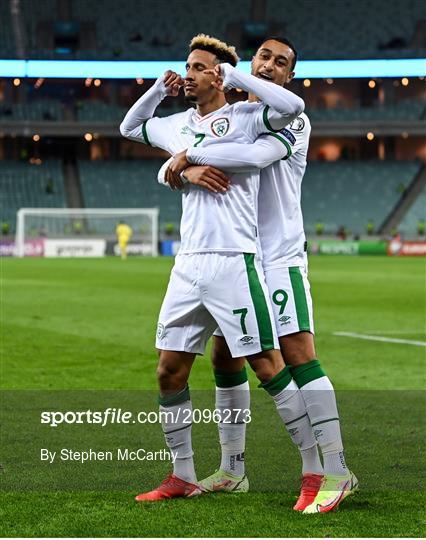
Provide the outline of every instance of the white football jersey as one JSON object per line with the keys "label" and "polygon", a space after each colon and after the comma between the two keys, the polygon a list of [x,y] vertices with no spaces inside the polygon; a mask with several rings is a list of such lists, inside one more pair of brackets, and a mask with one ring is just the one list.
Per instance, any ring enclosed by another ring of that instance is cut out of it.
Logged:
{"label": "white football jersey", "polygon": [[[230,189],[225,193],[216,194],[192,184],[186,184],[182,196],[181,242],[180,253],[213,252],[242,252],[253,253],[257,252],[257,206],[259,187],[259,171],[232,174]],[[231,141],[239,144],[252,143],[262,133],[266,131],[264,120],[265,104],[239,102],[233,105],[227,104],[218,110],[201,118],[194,108],[165,118],[154,117],[144,122],[140,128],[135,129],[129,138],[164,149],[171,154],[175,154],[192,146],[204,146]]]}
{"label": "white football jersey", "polygon": [[276,266],[305,266],[305,237],[301,204],[301,186],[306,167],[307,154],[311,127],[308,117],[303,113],[277,134],[289,143],[291,150],[291,155],[285,159],[276,162],[262,170],[258,203],[258,212],[259,235],[263,256],[263,264],[264,268]]}

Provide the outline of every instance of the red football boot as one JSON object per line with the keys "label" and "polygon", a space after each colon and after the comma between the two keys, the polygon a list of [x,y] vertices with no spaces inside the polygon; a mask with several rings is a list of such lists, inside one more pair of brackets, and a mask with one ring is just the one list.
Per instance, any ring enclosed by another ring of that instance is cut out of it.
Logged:
{"label": "red football boot", "polygon": [[302,480],[301,491],[298,499],[293,509],[297,511],[302,511],[309,505],[313,502],[321,486],[322,481],[323,477],[322,475],[308,473],[302,476]]}
{"label": "red football boot", "polygon": [[192,497],[201,494],[200,488],[196,485],[185,481],[170,473],[157,488],[151,491],[137,495],[135,498],[136,501],[155,501],[181,497]]}

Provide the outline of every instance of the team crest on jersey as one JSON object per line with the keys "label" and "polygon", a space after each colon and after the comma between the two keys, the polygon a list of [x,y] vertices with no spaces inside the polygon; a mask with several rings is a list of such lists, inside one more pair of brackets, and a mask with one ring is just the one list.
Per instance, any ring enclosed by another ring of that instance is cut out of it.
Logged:
{"label": "team crest on jersey", "polygon": [[225,118],[220,118],[211,123],[211,127],[213,134],[218,137],[222,137],[226,135],[226,134],[229,130],[230,124],[228,118],[223,117]]}
{"label": "team crest on jersey", "polygon": [[297,118],[293,120],[290,124],[290,129],[293,131],[299,132],[303,130],[305,126],[305,122],[303,118],[301,117],[297,117]]}

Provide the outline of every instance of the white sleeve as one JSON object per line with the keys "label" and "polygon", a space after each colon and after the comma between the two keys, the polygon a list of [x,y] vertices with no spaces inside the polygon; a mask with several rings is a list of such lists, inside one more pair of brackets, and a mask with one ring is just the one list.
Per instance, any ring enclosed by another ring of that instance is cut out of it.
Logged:
{"label": "white sleeve", "polygon": [[165,180],[165,172],[173,158],[174,157],[171,157],[162,165],[158,172],[157,179],[159,184],[161,184],[165,186],[169,186],[168,185]]}
{"label": "white sleeve", "polygon": [[274,83],[262,80],[252,75],[247,74],[240,71],[229,64],[225,63],[220,65],[223,76],[223,84],[225,89],[236,88],[240,88],[257,96],[267,107],[265,124],[269,124],[268,129],[273,130],[281,129],[287,125],[294,119],[304,111],[304,101],[299,97],[285,88]]}
{"label": "white sleeve", "polygon": [[145,120],[139,128],[139,141],[151,146],[160,148],[172,154],[176,151],[172,144],[174,139],[173,135],[175,132],[176,126],[172,117],[177,115],[173,115],[169,117],[156,117]]}
{"label": "white sleeve", "polygon": [[285,128],[274,134],[280,136],[288,142],[291,148],[290,157],[291,155],[306,158],[308,151],[310,134],[311,132],[311,125],[308,117],[304,114],[303,114],[294,120]]}
{"label": "white sleeve", "polygon": [[[173,156],[172,156],[162,165],[158,172],[157,179],[158,183],[167,187],[170,187],[168,183],[165,180],[165,172],[171,162],[173,158]],[[188,183],[188,180],[184,177],[184,173],[181,173],[180,177],[183,183]]]}
{"label": "white sleeve", "polygon": [[[163,81],[164,77],[162,75],[154,84],[150,89],[137,100],[135,104],[131,107],[120,125],[120,131],[121,135],[132,140],[168,150],[168,138],[166,135],[170,129],[170,121],[166,118],[152,118],[156,108],[167,95],[167,91]],[[149,131],[148,128],[148,119],[149,121]]]}
{"label": "white sleeve", "polygon": [[285,159],[292,153],[289,144],[280,135],[273,133],[261,135],[254,143],[249,144],[227,143],[221,143],[213,144],[203,147],[190,147],[187,151],[186,156],[189,162],[198,165],[209,165],[230,172],[247,172],[257,169],[262,169],[281,159]]}

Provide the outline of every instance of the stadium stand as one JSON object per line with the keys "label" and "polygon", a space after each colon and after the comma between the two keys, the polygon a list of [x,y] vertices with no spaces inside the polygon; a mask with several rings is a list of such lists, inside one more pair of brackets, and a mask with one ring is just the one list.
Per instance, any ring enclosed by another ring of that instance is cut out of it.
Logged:
{"label": "stadium stand", "polygon": [[96,122],[100,121],[109,122],[121,122],[127,112],[126,108],[106,103],[101,101],[89,100],[78,101],[76,105],[77,113],[77,121],[92,121]]}
{"label": "stadium stand", "polygon": [[[33,9],[34,3],[30,0],[19,0],[20,12],[20,16],[23,22],[25,37],[25,49],[27,58],[40,59],[51,59],[55,58],[53,50],[47,48],[40,48],[38,42],[38,33],[44,31],[40,26],[42,23],[49,22],[53,23],[54,20],[59,18],[57,11],[57,2],[54,0],[42,0],[37,3],[37,10]],[[3,4],[10,4],[5,2]]]}
{"label": "stadium stand", "polygon": [[34,101],[26,103],[20,103],[16,104],[8,103],[4,103],[0,104],[0,120],[33,121],[52,121],[63,120],[63,110],[60,102],[56,100],[46,100]]}
{"label": "stadium stand", "polygon": [[79,161],[78,166],[83,198],[86,208],[145,208],[160,207],[160,224],[172,223],[176,225],[180,222],[181,208],[181,200],[179,194],[159,185],[157,181],[157,172],[165,160],[151,159],[140,161],[119,161],[103,162]]}
{"label": "stadium stand", "polygon": [[0,191],[2,195],[1,200],[1,221],[9,223],[11,231],[15,231],[16,214],[17,210],[22,207],[67,207],[62,170],[60,160],[45,160],[39,165],[8,161],[0,161]]}
{"label": "stadium stand", "polygon": [[371,58],[422,57],[426,53],[425,48],[412,45],[412,41],[416,28],[416,23],[426,19],[426,3],[422,0],[373,0],[359,0],[355,2],[344,2],[340,0],[305,0],[301,2],[284,2],[280,0],[267,0],[267,19],[283,20],[286,35],[297,44],[301,57],[310,59]]}
{"label": "stadium stand", "polygon": [[406,99],[393,104],[389,104],[379,107],[362,107],[350,109],[335,108],[329,109],[319,109],[311,108],[306,111],[312,121],[351,121],[382,120],[388,121],[397,120],[402,120],[406,121],[423,119],[425,112],[425,104],[421,101]]}
{"label": "stadium stand", "polygon": [[426,190],[424,190],[418,197],[405,216],[398,228],[399,232],[403,233],[407,238],[415,236],[418,232],[418,227],[419,221],[426,222]]}
{"label": "stadium stand", "polygon": [[[302,0],[296,3],[282,0],[267,0],[266,5],[266,21],[273,21],[276,27],[281,21],[283,30],[297,45],[303,59],[353,58],[422,57],[425,53],[424,38],[420,29],[420,39],[415,41],[416,25],[426,18],[426,3],[422,0],[375,0],[373,7],[370,0],[359,0],[355,2],[343,2],[339,0]],[[170,10],[170,2],[166,0],[146,0],[142,3],[138,0],[73,0],[71,18],[82,28],[84,23],[92,23],[94,30],[93,47],[76,50],[73,58],[84,59],[151,59],[162,60],[172,58],[183,59],[187,52],[187,43],[193,35],[201,31],[222,38],[226,38],[226,26],[232,23],[244,25],[250,21],[251,0],[233,0],[231,11],[228,1],[205,2],[201,11],[197,3],[179,1],[173,2],[173,17],[164,17]],[[38,47],[41,23],[51,22],[58,17],[55,0],[43,0],[37,3],[37,14],[31,7],[31,0],[19,0],[28,38],[26,49],[28,58],[54,58],[58,55],[51,49]],[[10,24],[9,3],[3,1],[0,13],[2,28],[0,42],[1,54],[13,57],[12,49],[13,37]]]}
{"label": "stadium stand", "polygon": [[[408,185],[420,167],[419,163],[413,162],[371,161],[369,162],[339,162],[327,163],[311,162],[308,166],[302,189],[302,203],[307,232],[312,233],[315,229],[316,220],[324,221],[326,234],[335,234],[339,227],[343,226],[353,234],[365,234],[365,228],[369,219],[373,219],[378,227],[401,196],[400,185]],[[178,223],[180,219],[181,207],[179,195],[157,184],[156,176],[162,160],[153,159],[140,161],[95,162],[79,161],[80,182],[86,207],[160,207],[160,223]]]}
{"label": "stadium stand", "polygon": [[0,50],[2,58],[16,58],[16,51],[12,29],[12,25],[10,7],[10,2],[0,2]]}
{"label": "stadium stand", "polygon": [[[329,121],[341,122],[378,120],[385,121],[400,121],[420,120],[425,118],[426,108],[425,103],[419,100],[406,99],[393,104],[386,104],[380,107],[336,108],[325,109],[315,108],[307,108],[306,112],[313,122],[318,121],[324,122]],[[59,100],[47,99],[16,104],[5,102],[0,104],[0,120],[33,121],[47,121],[64,120],[63,106]],[[93,100],[81,100],[75,103],[76,121],[85,122],[121,122],[128,109],[105,101]],[[159,116],[165,116],[179,112],[186,107],[182,103],[175,106],[160,106],[157,112]]]}
{"label": "stadium stand", "polygon": [[[173,4],[173,18],[163,15],[170,12],[170,3],[165,0],[146,0],[142,3],[137,0],[122,0],[118,2],[107,0],[100,2],[96,0],[74,0],[72,4],[72,17],[79,22],[94,22],[96,30],[96,47],[91,49],[81,49],[76,52],[75,59],[153,59],[160,60],[175,57],[184,58],[187,53],[187,44],[194,34],[201,31],[224,38],[224,15],[229,14],[229,3],[224,0],[203,4],[202,21],[200,17],[199,5],[180,1]],[[55,2],[42,0],[46,9],[34,16],[33,10],[22,9],[22,13],[26,20],[26,27],[31,34],[29,51],[29,58],[55,58],[55,53],[51,50],[37,48],[36,31],[37,23],[46,20],[52,20],[52,14],[56,14]],[[233,0],[233,12],[250,14],[250,0]],[[23,6],[30,4],[29,0],[21,0]],[[116,31],[117,27],[121,29],[120,33]],[[145,16],[149,12],[149,17]]]}
{"label": "stadium stand", "polygon": [[353,162],[349,161],[328,163],[312,162],[308,164],[302,188],[302,206],[306,231],[312,234],[315,230],[315,223],[320,220],[325,226],[325,233],[334,235],[341,226],[353,234],[365,235],[365,228],[368,221],[373,219],[377,227],[381,224],[401,196],[400,186],[407,186],[420,168],[420,164],[416,162],[376,161]]}

